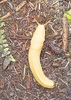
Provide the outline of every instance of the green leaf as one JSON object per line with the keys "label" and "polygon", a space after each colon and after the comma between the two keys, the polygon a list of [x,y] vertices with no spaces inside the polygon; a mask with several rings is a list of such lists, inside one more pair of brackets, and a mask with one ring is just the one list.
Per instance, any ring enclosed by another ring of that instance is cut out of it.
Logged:
{"label": "green leaf", "polygon": [[4,57],[10,54],[9,48],[4,48],[3,51],[2,57]]}
{"label": "green leaf", "polygon": [[8,44],[3,44],[3,47],[6,47],[4,48],[8,47]]}
{"label": "green leaf", "polygon": [[71,9],[65,13],[64,14],[64,15],[70,23],[71,21]]}
{"label": "green leaf", "polygon": [[10,55],[8,57],[10,61],[11,61],[15,62],[16,60],[12,57],[14,56]]}
{"label": "green leaf", "polygon": [[3,52],[4,50],[4,48],[8,48],[8,44],[0,44],[0,52]]}
{"label": "green leaf", "polygon": [[9,49],[10,48],[4,48],[4,52],[7,52]]}
{"label": "green leaf", "polygon": [[1,35],[0,38],[1,39],[5,39],[5,35]]}
{"label": "green leaf", "polygon": [[6,43],[8,41],[5,39],[4,38],[3,43]]}
{"label": "green leaf", "polygon": [[0,37],[0,44],[4,45],[2,44],[7,42],[7,40],[5,39],[1,39]]}
{"label": "green leaf", "polygon": [[4,32],[5,31],[0,29],[0,34],[1,36]]}
{"label": "green leaf", "polygon": [[4,22],[3,22],[0,23],[0,28],[6,25],[5,24]]}
{"label": "green leaf", "polygon": [[[1,53],[2,54],[2,57],[6,57],[6,58],[9,58],[5,60],[5,63],[4,63],[5,64],[4,66],[6,65],[7,66],[9,64],[9,60],[14,62],[17,61],[13,57],[12,55],[10,55],[10,51],[9,51],[8,44],[6,43],[8,41],[5,39],[4,30],[0,29],[0,52],[3,52]],[[4,22],[2,22],[2,19],[0,18],[0,28],[2,28],[3,26],[5,26],[5,23]],[[7,64],[7,65],[6,64]]]}
{"label": "green leaf", "polygon": [[2,22],[2,18],[0,18],[0,24]]}
{"label": "green leaf", "polygon": [[0,51],[2,51],[3,47],[4,46],[0,45]]}

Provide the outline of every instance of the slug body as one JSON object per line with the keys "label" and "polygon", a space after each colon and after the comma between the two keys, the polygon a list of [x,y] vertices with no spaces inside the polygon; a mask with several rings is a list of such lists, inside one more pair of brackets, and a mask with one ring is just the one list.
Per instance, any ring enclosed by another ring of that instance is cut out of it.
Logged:
{"label": "slug body", "polygon": [[42,86],[48,88],[53,88],[54,86],[54,82],[45,76],[42,69],[40,61],[40,55],[44,41],[45,41],[45,29],[44,25],[40,25],[40,23],[36,29],[36,31],[35,31],[31,40],[31,44],[30,47],[28,57],[30,68],[37,82]]}

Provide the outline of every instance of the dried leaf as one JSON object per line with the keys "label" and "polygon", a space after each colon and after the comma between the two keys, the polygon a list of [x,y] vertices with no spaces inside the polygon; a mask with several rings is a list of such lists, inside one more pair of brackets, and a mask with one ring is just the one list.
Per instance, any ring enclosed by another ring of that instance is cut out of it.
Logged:
{"label": "dried leaf", "polygon": [[56,45],[50,41],[46,44],[48,44],[49,50],[53,51],[51,52],[57,55],[58,55],[62,54],[63,51],[61,49],[58,45]]}
{"label": "dried leaf", "polygon": [[3,69],[5,70],[7,68],[11,61],[6,57],[5,58],[3,62]]}

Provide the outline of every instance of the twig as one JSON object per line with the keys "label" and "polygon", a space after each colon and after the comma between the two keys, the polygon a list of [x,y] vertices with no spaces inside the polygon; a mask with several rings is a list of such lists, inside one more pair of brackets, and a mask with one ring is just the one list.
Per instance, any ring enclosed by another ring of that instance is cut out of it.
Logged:
{"label": "twig", "polygon": [[26,89],[26,87],[21,84],[18,84],[22,87],[24,88],[22,89]]}
{"label": "twig", "polygon": [[[15,11],[18,11],[25,5],[26,1],[24,1],[20,3],[15,9]],[[12,15],[9,11],[7,14],[1,17],[2,20],[3,18],[3,20],[11,16]],[[7,1],[8,0],[6,0],[6,1]]]}
{"label": "twig", "polygon": [[29,0],[29,4],[30,4],[33,9],[34,7],[33,2],[32,4]]}
{"label": "twig", "polygon": [[50,25],[50,27],[54,33],[54,35],[58,35],[58,32],[54,29],[52,25]]}
{"label": "twig", "polygon": [[17,75],[18,73],[15,67],[14,66],[14,70]]}
{"label": "twig", "polygon": [[50,39],[51,38],[52,39],[58,36],[58,34],[54,35],[49,35],[45,38]]}
{"label": "twig", "polygon": [[62,21],[63,19],[63,32],[62,41],[63,51],[66,52],[68,47],[68,37],[69,33],[68,22],[66,17],[63,17]]}
{"label": "twig", "polygon": [[[32,97],[33,96],[38,99],[39,99],[39,98],[38,94],[37,96],[32,93]],[[29,93],[28,91],[27,93],[31,95],[30,91]]]}
{"label": "twig", "polygon": [[58,79],[61,80],[67,87],[68,85],[69,84],[60,78]]}
{"label": "twig", "polygon": [[54,4],[50,5],[53,6],[58,3],[59,3],[59,0],[58,0],[52,3]]}
{"label": "twig", "polygon": [[8,0],[2,0],[0,3],[1,4],[7,1]]}
{"label": "twig", "polygon": [[69,64],[71,62],[68,61],[65,66],[64,68],[66,68]]}
{"label": "twig", "polygon": [[52,26],[51,24],[50,27],[54,33],[53,35],[48,35],[47,38],[54,38],[58,36],[58,33]]}
{"label": "twig", "polygon": [[26,1],[24,1],[20,3],[15,9],[15,11],[19,11],[26,3]]}
{"label": "twig", "polygon": [[23,74],[23,79],[24,81],[26,70],[27,66],[25,64]]}
{"label": "twig", "polygon": [[8,12],[7,14],[1,17],[2,20],[3,18],[3,20],[11,16],[12,15]]}
{"label": "twig", "polygon": [[[70,62],[69,60],[64,67],[60,67],[59,69],[66,69],[67,71],[68,67],[68,66]],[[63,60],[63,62],[64,62],[64,61]]]}

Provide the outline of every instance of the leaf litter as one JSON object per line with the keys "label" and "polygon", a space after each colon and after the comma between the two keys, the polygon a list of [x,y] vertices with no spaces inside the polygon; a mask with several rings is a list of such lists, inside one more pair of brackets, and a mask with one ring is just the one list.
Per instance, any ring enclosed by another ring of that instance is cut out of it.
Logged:
{"label": "leaf litter", "polygon": [[[67,54],[70,54],[71,44],[70,45],[71,41],[70,37],[71,35],[71,29],[70,25],[71,23],[69,21],[68,24],[69,30],[67,31],[68,33],[67,40],[64,41],[62,35],[64,35],[63,32],[63,25],[62,21],[63,15],[69,8],[69,6],[71,3],[71,1],[69,0],[46,0],[42,1],[44,0],[23,0],[4,0],[0,1],[0,8],[1,16],[3,19],[5,23],[5,34],[7,38],[10,49],[13,56],[15,57],[16,61],[17,62],[11,62],[6,70],[2,69],[2,64],[1,66],[2,59],[0,56],[0,81],[1,89],[0,94],[1,100],[7,99],[8,100],[10,99],[15,100],[59,100],[70,100],[71,98],[71,91],[70,93],[71,87],[71,73],[70,75],[71,69],[71,60],[70,56],[67,56]],[[41,55],[41,62],[43,66],[43,70],[47,76],[54,80],[54,81],[58,83],[58,85],[53,89],[48,89],[44,88],[37,83],[32,74],[29,68],[28,59],[28,53],[30,42],[31,39],[34,31],[35,31],[37,25],[34,19],[35,17],[37,21],[41,23],[44,23],[50,20],[50,25],[46,27],[46,40],[45,40]],[[65,47],[62,43],[62,40],[65,45]],[[2,26],[4,25],[2,22]],[[65,29],[67,28],[65,25]],[[57,34],[54,33],[57,32]],[[6,64],[6,63],[7,62],[3,63]],[[27,67],[27,68],[25,67],[26,65]]]}

